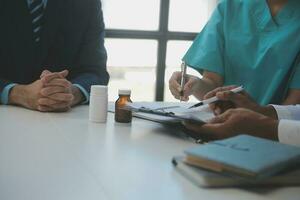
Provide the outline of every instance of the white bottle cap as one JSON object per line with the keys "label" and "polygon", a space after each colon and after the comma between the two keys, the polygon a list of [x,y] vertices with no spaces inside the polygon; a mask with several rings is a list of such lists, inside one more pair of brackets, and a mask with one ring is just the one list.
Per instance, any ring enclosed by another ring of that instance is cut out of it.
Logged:
{"label": "white bottle cap", "polygon": [[91,95],[102,96],[106,96],[108,91],[107,86],[103,85],[92,85],[91,88]]}
{"label": "white bottle cap", "polygon": [[121,95],[131,95],[131,90],[127,89],[119,89],[118,94]]}

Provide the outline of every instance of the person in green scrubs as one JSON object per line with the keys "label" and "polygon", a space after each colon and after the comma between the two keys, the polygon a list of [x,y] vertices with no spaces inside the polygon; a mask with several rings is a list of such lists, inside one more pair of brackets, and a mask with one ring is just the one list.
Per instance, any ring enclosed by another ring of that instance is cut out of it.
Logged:
{"label": "person in green scrubs", "polygon": [[261,105],[274,104],[295,104],[300,103],[300,64],[293,63],[300,51],[300,0],[221,0],[218,5],[207,24],[197,37],[188,51],[182,59],[189,66],[197,70],[202,74],[202,78],[190,75],[186,75],[186,83],[183,89],[183,97],[181,93],[182,90],[180,86],[181,72],[174,72],[169,82],[169,87],[171,92],[175,98],[187,101],[191,94],[201,100],[206,93],[218,87],[229,85],[242,85],[254,100]]}

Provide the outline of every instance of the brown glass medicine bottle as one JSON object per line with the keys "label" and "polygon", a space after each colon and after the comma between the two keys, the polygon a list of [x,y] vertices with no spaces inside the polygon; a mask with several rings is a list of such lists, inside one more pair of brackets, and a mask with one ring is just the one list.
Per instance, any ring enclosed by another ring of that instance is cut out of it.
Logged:
{"label": "brown glass medicine bottle", "polygon": [[119,90],[119,97],[115,103],[115,120],[116,122],[125,123],[130,123],[132,120],[132,112],[126,109],[125,108],[126,104],[128,103],[132,103],[131,98],[130,100],[131,90]]}

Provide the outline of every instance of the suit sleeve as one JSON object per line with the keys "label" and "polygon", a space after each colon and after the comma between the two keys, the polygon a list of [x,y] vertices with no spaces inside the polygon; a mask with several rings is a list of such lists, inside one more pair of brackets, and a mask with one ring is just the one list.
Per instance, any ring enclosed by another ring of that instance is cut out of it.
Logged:
{"label": "suit sleeve", "polygon": [[[0,75],[0,104],[3,103],[1,99],[2,99],[3,96],[5,96],[4,91],[6,87],[10,84],[11,84],[11,82],[7,80],[2,77],[1,78],[1,73]],[[3,8],[4,10],[3,4],[4,4],[3,0],[0,0],[0,18],[1,16],[0,20],[3,16],[1,15],[3,12]],[[3,56],[1,51],[3,50],[0,47],[0,59]],[[2,34],[0,32],[0,34],[2,38]],[[5,66],[0,66],[0,67],[4,67]]]}
{"label": "suit sleeve", "polygon": [[100,0],[90,0],[86,2],[86,6],[89,1],[86,11],[89,16],[88,22],[89,24],[84,36],[80,50],[79,61],[79,65],[75,70],[71,72],[71,82],[76,85],[80,85],[89,94],[91,85],[107,85],[109,80],[109,75],[106,68],[107,57],[106,50],[104,46],[104,25],[102,9]]}

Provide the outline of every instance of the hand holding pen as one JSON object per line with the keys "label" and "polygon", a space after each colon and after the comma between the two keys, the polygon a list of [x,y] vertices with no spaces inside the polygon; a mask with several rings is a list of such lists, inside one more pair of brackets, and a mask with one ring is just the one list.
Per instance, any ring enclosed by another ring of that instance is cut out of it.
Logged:
{"label": "hand holding pen", "polygon": [[[215,96],[213,96],[208,98],[207,94],[204,98],[204,100],[200,101],[201,102],[194,104],[196,105],[194,105],[189,108],[194,108],[205,105],[214,103],[220,100],[216,95],[219,93],[216,93]],[[237,93],[242,92],[244,90],[242,86],[238,87],[236,87],[224,92]]]}
{"label": "hand holding pen", "polygon": [[245,108],[258,112],[263,113],[261,112],[263,107],[262,107],[253,100],[247,92],[243,90],[243,87],[233,86],[227,86],[223,87],[220,87],[215,89],[208,93],[204,96],[204,102],[209,104],[210,109],[217,115],[218,115],[224,112],[229,109],[234,108]]}
{"label": "hand holding pen", "polygon": [[183,101],[187,101],[189,100],[189,96],[192,95],[195,89],[195,87],[199,81],[199,78],[195,76],[187,74],[186,73],[186,65],[183,63],[181,67],[181,71],[174,72],[172,75],[172,76],[169,81],[169,88],[173,96],[177,99]]}

